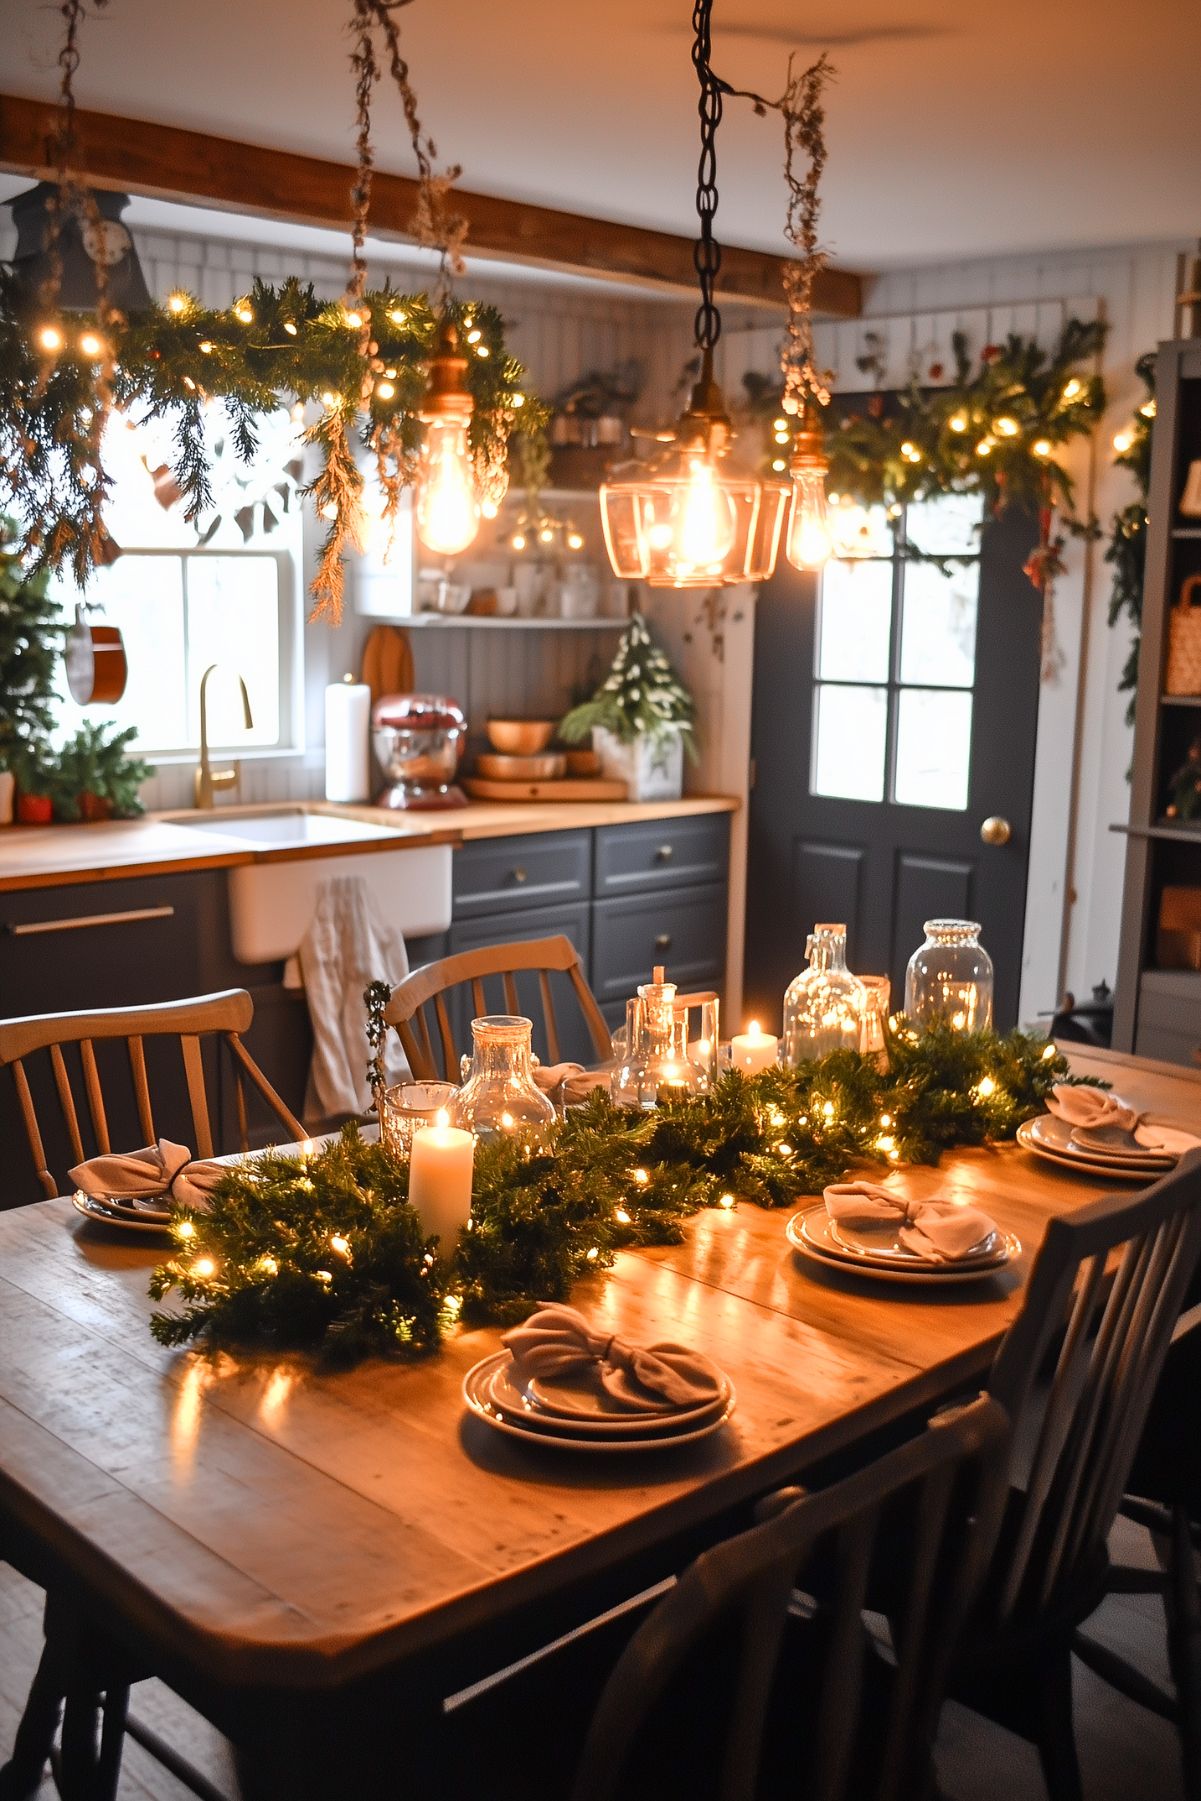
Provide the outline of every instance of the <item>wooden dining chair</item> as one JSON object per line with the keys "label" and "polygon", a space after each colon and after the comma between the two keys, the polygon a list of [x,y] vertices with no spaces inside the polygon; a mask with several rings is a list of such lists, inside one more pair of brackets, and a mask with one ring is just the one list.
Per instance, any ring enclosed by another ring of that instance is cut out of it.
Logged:
{"label": "wooden dining chair", "polygon": [[1201,1253],[1201,1152],[1193,1152],[1168,1175],[1134,1198],[1105,1196],[1073,1214],[1049,1220],[1021,1308],[999,1349],[987,1389],[1013,1420],[1021,1464],[1012,1470],[1005,1522],[981,1601],[955,1657],[953,1696],[1036,1743],[1053,1801],[1078,1801],[1082,1793],[1072,1722],[1072,1656],[1077,1630],[1103,1599],[1110,1575],[1107,1545],[1186,1291]]}
{"label": "wooden dining chair", "polygon": [[[935,1420],[925,1431],[856,1473],[816,1493],[786,1488],[759,1504],[754,1525],[697,1556],[628,1637],[596,1699],[550,1656],[457,1710],[448,1720],[449,1770],[488,1767],[490,1801],[567,1796],[576,1801],[748,1801],[765,1793],[835,1801],[913,1801],[930,1793],[931,1751],[954,1639],[988,1562],[1002,1497],[1009,1424],[1000,1406],[983,1398]],[[871,1634],[865,1610],[873,1566],[893,1560],[892,1535],[903,1528],[910,1533],[905,1593],[888,1646]],[[531,1755],[538,1774],[536,1790],[530,1787]]]}
{"label": "wooden dining chair", "polygon": [[[248,1147],[247,1081],[257,1091],[291,1140],[304,1140],[306,1133],[241,1042],[253,1019],[253,1003],[247,990],[232,989],[205,996],[147,1006],[27,1016],[0,1021],[0,1065],[10,1069],[37,1178],[47,1197],[64,1193],[67,1167],[52,1173],[42,1131],[46,1121],[36,1102],[27,1064],[44,1053],[49,1061],[54,1090],[73,1165],[94,1154],[112,1152],[105,1078],[116,1075],[111,1066],[102,1071],[96,1046],[123,1042],[141,1142],[153,1145],[161,1134],[183,1140],[186,1124],[177,1111],[169,1117],[154,1108],[146,1053],[148,1041],[177,1040],[190,1127],[189,1146],[199,1158]],[[238,1144],[215,1144],[202,1044],[215,1038],[229,1057],[233,1072]],[[138,1147],[118,1143],[117,1152]]]}
{"label": "wooden dining chair", "polygon": [[457,1045],[446,998],[456,989],[468,990],[474,1017],[489,1013],[488,984],[499,980],[504,1013],[522,1015],[517,977],[536,973],[542,1013],[542,1039],[534,1047],[551,1064],[561,1061],[560,1039],[552,988],[552,975],[564,976],[585,1020],[597,1061],[608,1062],[612,1056],[609,1030],[584,975],[579,953],[566,935],[485,947],[454,954],[414,970],[393,991],[383,1015],[386,1024],[396,1028],[415,1081],[459,1080],[461,1051],[470,1047]]}

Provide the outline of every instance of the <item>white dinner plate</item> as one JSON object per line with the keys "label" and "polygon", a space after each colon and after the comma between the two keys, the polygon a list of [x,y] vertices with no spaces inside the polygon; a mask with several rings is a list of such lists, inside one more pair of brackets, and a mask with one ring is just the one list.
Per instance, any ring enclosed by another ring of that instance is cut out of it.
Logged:
{"label": "white dinner plate", "polygon": [[1076,1162],[1082,1159],[1092,1163],[1134,1170],[1167,1170],[1174,1166],[1180,1152],[1167,1148],[1165,1139],[1163,1149],[1157,1152],[1146,1149],[1125,1151],[1108,1146],[1087,1143],[1087,1136],[1067,1122],[1049,1113],[1026,1122],[1030,1129],[1029,1135],[1041,1148]]}
{"label": "white dinner plate", "polygon": [[591,1418],[567,1417],[548,1413],[511,1379],[511,1362],[501,1362],[490,1374],[480,1379],[475,1391],[480,1398],[488,1400],[503,1417],[518,1419],[534,1431],[555,1435],[584,1436],[591,1438],[671,1438],[683,1431],[700,1427],[731,1406],[733,1395],[729,1382],[725,1383],[720,1397],[702,1406],[663,1414],[629,1414]]}
{"label": "white dinner plate", "polygon": [[169,1219],[165,1216],[141,1217],[130,1209],[115,1210],[88,1196],[82,1190],[75,1190],[71,1197],[73,1206],[86,1220],[120,1231],[130,1231],[142,1234],[152,1233],[160,1238],[169,1235]]}
{"label": "white dinner plate", "polygon": [[[900,1236],[901,1222],[881,1221],[872,1225],[855,1226],[829,1218],[828,1245],[859,1261],[868,1261],[884,1267],[891,1267],[933,1263],[935,1259],[922,1257],[903,1244]],[[1002,1242],[1000,1233],[994,1228],[967,1253],[953,1261],[962,1268],[979,1263],[996,1264]]]}
{"label": "white dinner plate", "polygon": [[734,1409],[735,1399],[732,1389],[727,1403],[705,1423],[679,1432],[639,1437],[595,1437],[552,1434],[521,1422],[520,1415],[510,1415],[493,1403],[487,1393],[490,1379],[498,1363],[509,1359],[509,1352],[503,1351],[481,1360],[466,1373],[462,1386],[463,1398],[470,1412],[493,1430],[524,1442],[558,1450],[580,1451],[597,1454],[623,1454],[670,1449],[696,1442],[713,1434],[726,1424]]}
{"label": "white dinner plate", "polygon": [[793,1249],[814,1261],[867,1279],[934,1285],[957,1284],[985,1279],[1003,1269],[1021,1250],[1021,1243],[1013,1234],[1002,1234],[999,1251],[987,1262],[975,1262],[968,1268],[961,1267],[958,1259],[938,1264],[918,1260],[911,1266],[870,1262],[865,1256],[845,1252],[829,1234],[830,1219],[823,1202],[792,1216],[786,1225],[786,1236]]}
{"label": "white dinner plate", "polygon": [[1171,1168],[1170,1164],[1151,1168],[1140,1162],[1136,1165],[1105,1162],[1079,1151],[1069,1152],[1053,1148],[1045,1139],[1041,1140],[1031,1129],[1037,1121],[1026,1121],[1017,1129],[1016,1140],[1019,1146],[1062,1169],[1068,1169],[1094,1177],[1136,1183],[1146,1187]]}

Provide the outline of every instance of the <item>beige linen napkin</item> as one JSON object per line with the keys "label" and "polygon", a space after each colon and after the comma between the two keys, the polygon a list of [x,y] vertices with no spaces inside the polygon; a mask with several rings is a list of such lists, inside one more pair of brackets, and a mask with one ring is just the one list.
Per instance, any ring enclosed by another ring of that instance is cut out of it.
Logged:
{"label": "beige linen napkin", "polygon": [[222,1175],[230,1173],[228,1166],[213,1160],[193,1160],[191,1150],[161,1137],[155,1145],[126,1154],[100,1155],[69,1170],[70,1180],[89,1197],[102,1201],[117,1198],[136,1201],[159,1199],[201,1209],[208,1207],[208,1194]]}
{"label": "beige linen napkin", "polygon": [[584,1373],[593,1367],[608,1398],[632,1411],[662,1411],[664,1401],[681,1410],[719,1400],[725,1383],[720,1371],[701,1353],[667,1342],[645,1347],[628,1344],[611,1334],[594,1332],[580,1311],[563,1304],[550,1304],[535,1311],[526,1322],[503,1335],[502,1342],[511,1352],[516,1377],[523,1385],[533,1377],[545,1381]]}
{"label": "beige linen napkin", "polygon": [[551,1065],[536,1065],[533,1070],[534,1080],[541,1091],[551,1096],[559,1095],[564,1105],[574,1104],[586,1100],[596,1087],[602,1087],[607,1091],[610,1085],[610,1074],[587,1070],[579,1063],[567,1061]]}
{"label": "beige linen napkin", "polygon": [[952,1261],[968,1254],[997,1229],[994,1220],[977,1208],[945,1199],[912,1200],[878,1185],[863,1181],[831,1185],[823,1193],[830,1220],[847,1226],[896,1223],[901,1244],[915,1255],[932,1261]]}
{"label": "beige linen napkin", "polygon": [[1112,1126],[1132,1133],[1140,1120],[1140,1113],[1116,1095],[1087,1085],[1056,1084],[1047,1097],[1048,1110],[1074,1128],[1093,1130]]}

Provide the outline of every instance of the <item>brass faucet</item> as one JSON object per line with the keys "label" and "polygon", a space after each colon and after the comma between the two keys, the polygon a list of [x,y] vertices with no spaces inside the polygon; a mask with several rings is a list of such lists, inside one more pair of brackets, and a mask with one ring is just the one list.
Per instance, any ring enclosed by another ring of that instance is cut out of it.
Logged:
{"label": "brass faucet", "polygon": [[[237,791],[241,772],[237,763],[223,769],[212,769],[209,757],[207,710],[207,683],[218,666],[215,662],[206,668],[201,678],[199,699],[200,711],[200,747],[199,762],[194,774],[194,801],[197,808],[214,808],[215,792],[229,789]],[[249,731],[253,726],[253,718],[248,693],[244,679],[239,674],[238,679],[241,690],[245,729]]]}

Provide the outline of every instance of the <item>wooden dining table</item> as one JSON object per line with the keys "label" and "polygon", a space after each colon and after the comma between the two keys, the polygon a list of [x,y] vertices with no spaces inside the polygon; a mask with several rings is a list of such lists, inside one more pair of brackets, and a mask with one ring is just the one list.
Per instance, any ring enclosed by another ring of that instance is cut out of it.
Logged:
{"label": "wooden dining table", "polygon": [[[903,1167],[891,1180],[906,1195],[970,1198],[1021,1241],[1021,1253],[1000,1275],[950,1287],[883,1285],[800,1259],[784,1238],[788,1213],[745,1204],[694,1216],[678,1244],[629,1251],[571,1295],[604,1329],[638,1341],[671,1339],[703,1347],[732,1377],[738,1404],[730,1424],[705,1442],[663,1451],[588,1456],[506,1439],[466,1413],[459,1389],[467,1369],[499,1345],[498,1330],[460,1330],[439,1353],[413,1364],[372,1361],[342,1373],[322,1373],[301,1357],[183,1353],[162,1348],[150,1337],[147,1278],[162,1246],[92,1228],[62,1199],[0,1213],[0,1548],[51,1591],[69,1594],[136,1670],[157,1673],[242,1747],[246,1792],[268,1794],[286,1756],[294,1761],[293,1794],[329,1792],[305,1775],[326,1751],[385,1717],[396,1743],[415,1742],[440,1712],[441,1700],[625,1595],[668,1575],[772,1488],[859,1460],[952,1396],[978,1388],[1012,1319],[1046,1222],[1114,1188],[1006,1145],[951,1152],[938,1167]],[[1135,1105],[1201,1127],[1201,1073],[1066,1046],[1076,1072],[1107,1078]]]}

